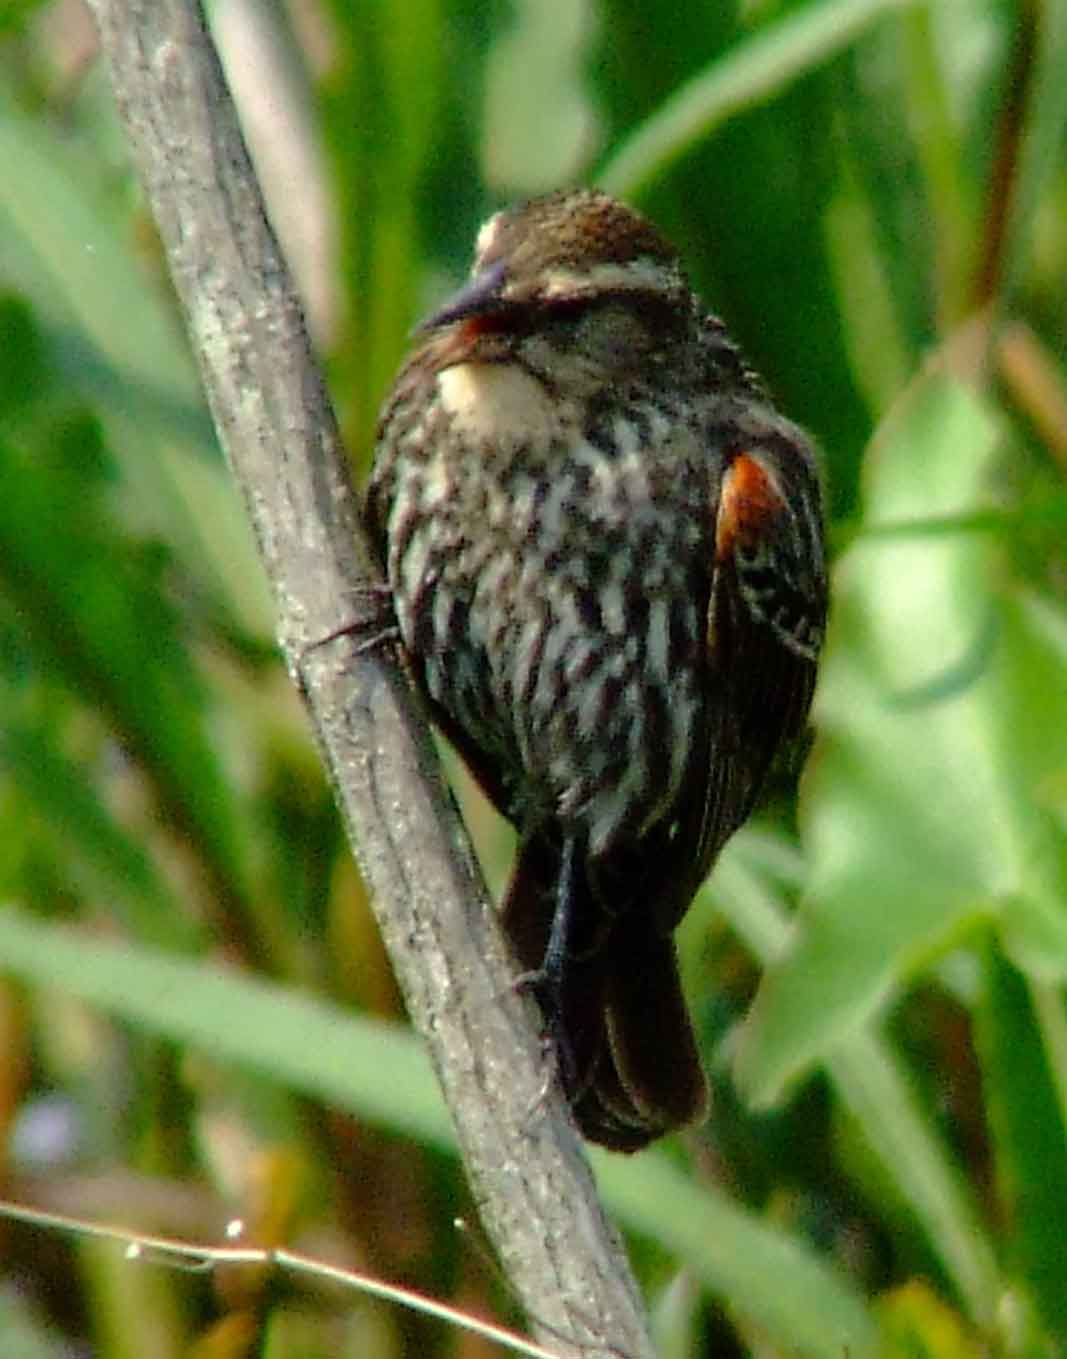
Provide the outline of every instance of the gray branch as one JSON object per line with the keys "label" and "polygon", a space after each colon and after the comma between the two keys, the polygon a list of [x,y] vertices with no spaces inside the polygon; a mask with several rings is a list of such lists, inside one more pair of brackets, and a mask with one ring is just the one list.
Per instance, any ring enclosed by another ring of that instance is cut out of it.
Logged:
{"label": "gray branch", "polygon": [[483,1219],[517,1292],[545,1343],[562,1355],[652,1356],[640,1299],[615,1233],[602,1212],[586,1161],[555,1089],[544,1097],[545,1070],[532,1003],[513,994],[508,959],[463,830],[443,785],[427,731],[403,671],[386,645],[362,650],[344,633],[325,645],[313,646],[367,611],[367,583],[378,580],[323,381],[313,360],[298,299],[268,223],[227,90],[196,0],[92,0],[116,95],[183,307],[217,429],[249,511],[278,608],[280,640],[305,698],[413,1022],[428,1043]]}

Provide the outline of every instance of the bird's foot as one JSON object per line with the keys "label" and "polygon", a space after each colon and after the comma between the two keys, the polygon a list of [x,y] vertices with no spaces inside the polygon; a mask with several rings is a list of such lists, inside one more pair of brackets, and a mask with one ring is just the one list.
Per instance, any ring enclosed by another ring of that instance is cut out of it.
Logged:
{"label": "bird's foot", "polygon": [[368,582],[358,585],[353,592],[360,602],[362,609],[336,628],[303,647],[297,658],[298,669],[312,652],[343,636],[355,638],[354,656],[362,655],[386,644],[400,640],[400,632],[395,613],[392,593],[388,584],[380,581]]}

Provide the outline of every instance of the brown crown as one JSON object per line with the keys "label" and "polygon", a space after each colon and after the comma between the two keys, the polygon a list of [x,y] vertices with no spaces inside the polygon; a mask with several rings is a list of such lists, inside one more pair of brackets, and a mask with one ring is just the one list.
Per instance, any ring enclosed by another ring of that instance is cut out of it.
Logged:
{"label": "brown crown", "polygon": [[673,266],[677,261],[677,253],[655,227],[641,215],[603,193],[591,190],[562,191],[529,201],[497,214],[487,223],[479,237],[475,267],[478,271],[506,259],[510,275],[529,275],[560,268],[586,268],[598,264],[625,264],[641,258]]}

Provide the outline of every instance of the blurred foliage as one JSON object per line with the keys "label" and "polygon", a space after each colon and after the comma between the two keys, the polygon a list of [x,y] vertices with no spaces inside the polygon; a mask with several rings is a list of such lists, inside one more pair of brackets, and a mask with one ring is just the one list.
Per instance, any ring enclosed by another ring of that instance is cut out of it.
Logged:
{"label": "blurred foliage", "polygon": [[[356,464],[367,466],[375,409],[420,311],[461,276],[479,220],[502,201],[566,182],[602,182],[648,211],[681,246],[695,282],[790,413],[810,427],[826,453],[835,607],[804,781],[781,780],[756,824],[738,836],[680,930],[686,977],[717,1093],[709,1125],[633,1159],[594,1157],[605,1195],[630,1237],[663,1355],[1053,1356],[1067,1346],[1067,553],[1067,12],[1056,0],[755,0],[667,5],[641,0],[290,0],[286,7],[217,0],[212,12],[232,62],[241,33],[267,25],[284,70],[259,82],[275,99],[267,139],[248,133],[273,200],[328,206],[312,232],[286,241],[322,303],[311,316]],[[272,648],[269,603],[198,390],[156,239],[128,166],[88,19],[74,0],[0,6],[0,1051],[3,1196],[86,1218],[208,1242],[239,1217],[251,1242],[290,1245],[519,1323],[514,1301],[452,1221],[475,1216],[426,1062],[410,1034],[299,708]],[[114,1250],[9,1224],[0,1231],[0,1352],[7,1356],[486,1355],[487,1344],[379,1302],[238,1270],[208,1278],[129,1262]],[[491,882],[501,881],[510,840],[456,775]],[[313,157],[284,134],[302,121],[313,129]]]}

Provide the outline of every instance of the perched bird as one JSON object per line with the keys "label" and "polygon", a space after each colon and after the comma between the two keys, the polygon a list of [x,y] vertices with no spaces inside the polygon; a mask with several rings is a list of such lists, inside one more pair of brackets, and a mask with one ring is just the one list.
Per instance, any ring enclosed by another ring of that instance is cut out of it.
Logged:
{"label": "perched bird", "polygon": [[776,411],[726,333],[692,293],[675,252],[650,222],[602,193],[580,190],[537,199],[497,214],[480,230],[470,281],[420,327],[421,337],[383,406],[367,508],[405,647],[434,719],[462,754],[494,804],[517,826],[521,841],[501,916],[515,953],[541,1005],[573,1116],[586,1138],[629,1152],[705,1113],[707,1087],[680,985],[672,933],[725,842],[750,814],[775,753],[803,728],[811,699],[827,604],[819,479],[804,433]]}

